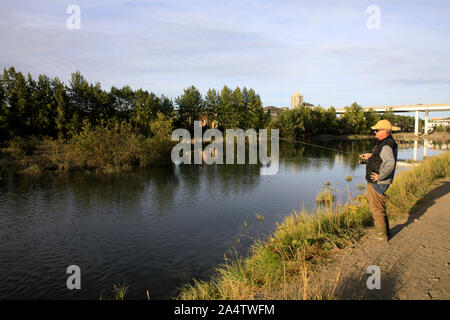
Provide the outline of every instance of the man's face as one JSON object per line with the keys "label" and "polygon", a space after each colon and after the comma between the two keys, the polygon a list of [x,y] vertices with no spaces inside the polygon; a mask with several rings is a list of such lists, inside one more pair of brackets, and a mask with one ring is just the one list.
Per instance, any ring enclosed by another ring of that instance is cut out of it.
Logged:
{"label": "man's face", "polygon": [[377,129],[376,131],[375,129],[375,134],[378,139],[381,140],[385,138],[388,134],[388,130],[386,129]]}

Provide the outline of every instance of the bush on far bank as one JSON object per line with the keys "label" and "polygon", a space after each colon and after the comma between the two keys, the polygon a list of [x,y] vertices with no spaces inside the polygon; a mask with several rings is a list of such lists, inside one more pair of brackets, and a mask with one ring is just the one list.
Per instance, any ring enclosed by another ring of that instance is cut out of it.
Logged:
{"label": "bush on far bank", "polygon": [[149,121],[149,125],[152,135],[147,137],[139,133],[130,122],[114,120],[103,121],[95,126],[86,120],[83,124],[81,130],[70,139],[44,137],[39,139],[35,137],[23,138],[16,138],[10,141],[8,147],[2,150],[11,156],[17,168],[24,173],[38,174],[46,170],[65,172],[75,170],[89,170],[107,173],[114,173],[127,171],[137,167],[144,167],[169,159],[173,144],[170,140],[170,134],[172,130],[172,120],[159,113],[157,119]]}

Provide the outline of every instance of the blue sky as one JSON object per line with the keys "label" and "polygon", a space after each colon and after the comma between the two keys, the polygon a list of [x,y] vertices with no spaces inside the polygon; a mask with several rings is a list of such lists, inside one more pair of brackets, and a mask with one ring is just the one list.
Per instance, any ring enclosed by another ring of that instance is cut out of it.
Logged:
{"label": "blue sky", "polygon": [[[81,1],[41,0],[35,1],[1,0],[0,5],[0,68],[13,65],[20,71],[59,77],[67,82],[72,71],[80,70],[89,81],[99,81],[104,89],[128,84],[133,88],[143,88],[173,98],[181,94],[184,88],[195,84],[204,94],[208,88],[221,89],[224,85],[253,87],[261,95],[264,105],[289,106],[292,93],[300,90],[305,101],[327,107],[331,106],[342,107],[355,101],[363,105],[391,105],[425,103],[450,103],[450,1],[345,0],[327,1],[192,1],[131,1],[117,0]],[[66,29],[67,7],[73,3],[81,8],[81,28],[77,30]],[[380,29],[370,30],[365,24],[370,16],[366,11],[371,4],[380,7]],[[431,117],[448,116],[450,112],[432,113]]]}

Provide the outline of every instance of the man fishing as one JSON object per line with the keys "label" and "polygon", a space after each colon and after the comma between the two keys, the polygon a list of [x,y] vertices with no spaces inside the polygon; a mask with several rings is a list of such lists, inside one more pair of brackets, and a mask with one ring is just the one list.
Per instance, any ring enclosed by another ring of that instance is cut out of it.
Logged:
{"label": "man fishing", "polygon": [[393,181],[396,165],[398,148],[396,143],[391,134],[391,130],[396,130],[400,129],[392,125],[388,120],[380,120],[371,129],[375,131],[375,135],[379,141],[372,153],[361,154],[360,157],[367,161],[366,170],[366,179],[368,182],[367,196],[370,210],[372,214],[376,231],[376,237],[378,240],[389,241],[390,232],[389,231],[389,223],[386,211],[386,203],[387,197],[385,193]]}

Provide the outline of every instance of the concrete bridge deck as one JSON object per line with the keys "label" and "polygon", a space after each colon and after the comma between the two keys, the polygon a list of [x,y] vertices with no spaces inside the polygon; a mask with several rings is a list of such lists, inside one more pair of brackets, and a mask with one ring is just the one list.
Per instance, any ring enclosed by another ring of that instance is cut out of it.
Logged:
{"label": "concrete bridge deck", "polygon": [[[419,104],[413,105],[391,106],[367,106],[362,108],[367,112],[370,108],[377,112],[382,113],[390,111],[395,112],[415,112],[415,135],[419,134],[418,126],[419,128],[419,112],[425,112],[425,126],[424,131],[426,135],[428,131],[429,112],[434,111],[450,111],[450,103],[446,104]],[[336,114],[341,114],[345,112],[345,108],[336,108]]]}

